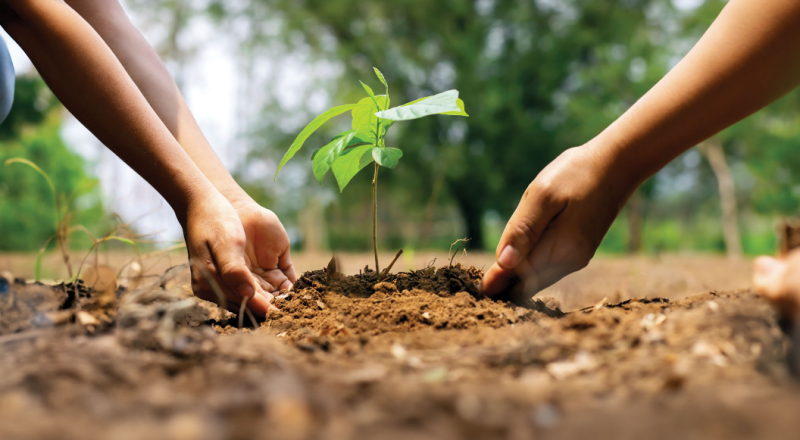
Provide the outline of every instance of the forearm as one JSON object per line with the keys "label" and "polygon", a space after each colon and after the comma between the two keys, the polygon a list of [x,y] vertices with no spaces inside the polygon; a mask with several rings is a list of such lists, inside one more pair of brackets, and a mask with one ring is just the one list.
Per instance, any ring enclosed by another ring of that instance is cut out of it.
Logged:
{"label": "forearm", "polygon": [[800,3],[796,0],[732,0],[698,43],[680,63],[621,117],[587,145],[599,152],[598,157],[620,166],[630,174],[631,184],[638,185],[684,151],[760,109],[800,84]]}
{"label": "forearm", "polygon": [[150,106],[109,48],[91,27],[67,5],[57,0],[6,1],[16,15],[15,19],[7,19],[2,25],[26,52],[39,72],[62,103],[100,140],[156,188],[181,216],[194,195],[200,196],[212,186],[181,148]]}
{"label": "forearm", "polygon": [[114,53],[153,109],[188,155],[215,187],[228,197],[241,196],[243,192],[218,157],[202,132],[173,79],[155,51],[132,24],[117,0],[67,0],[68,4],[74,8],[99,34]]}

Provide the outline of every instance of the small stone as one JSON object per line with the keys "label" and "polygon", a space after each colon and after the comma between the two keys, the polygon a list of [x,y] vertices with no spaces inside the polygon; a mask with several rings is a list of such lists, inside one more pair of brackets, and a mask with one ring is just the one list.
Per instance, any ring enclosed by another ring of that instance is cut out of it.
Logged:
{"label": "small stone", "polygon": [[407,357],[407,350],[401,345],[397,343],[394,343],[391,347],[390,349],[391,353],[396,359],[400,361],[404,361]]}
{"label": "small stone", "polygon": [[87,326],[94,325],[98,325],[101,323],[93,316],[85,311],[80,311],[76,316],[78,320],[82,325]]}
{"label": "small stone", "polygon": [[320,309],[325,309],[326,307],[324,303],[322,301],[318,300],[317,299],[316,303]]}
{"label": "small stone", "polygon": [[713,312],[717,312],[719,308],[718,304],[715,301],[711,300],[713,301],[709,301],[707,304],[709,308]]}
{"label": "small stone", "polygon": [[564,379],[570,376],[589,371],[595,369],[598,365],[594,357],[589,353],[585,351],[579,351],[571,361],[552,362],[546,365],[546,370],[556,379]]}
{"label": "small stone", "polygon": [[443,367],[439,367],[428,371],[424,373],[422,378],[424,382],[428,382],[430,383],[443,381],[447,379],[449,374],[447,368]]}
{"label": "small stone", "polygon": [[558,409],[553,404],[546,403],[536,407],[533,411],[532,416],[532,421],[537,425],[544,428],[552,428],[556,426],[560,417]]}

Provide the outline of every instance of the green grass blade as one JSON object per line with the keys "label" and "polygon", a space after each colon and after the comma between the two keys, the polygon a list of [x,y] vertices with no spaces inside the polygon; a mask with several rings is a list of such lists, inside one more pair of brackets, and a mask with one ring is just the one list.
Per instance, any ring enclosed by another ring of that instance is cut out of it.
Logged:
{"label": "green grass blade", "polygon": [[5,161],[4,164],[7,166],[13,163],[20,163],[28,166],[32,168],[45,178],[53,194],[55,198],[56,192],[55,187],[52,181],[49,176],[38,166],[34,163],[29,160],[22,158],[12,158]]}
{"label": "green grass blade", "polygon": [[35,261],[35,266],[34,275],[35,281],[39,281],[41,277],[41,261],[44,253],[49,245],[53,239],[58,236],[55,234],[48,238],[42,248],[40,248]]}

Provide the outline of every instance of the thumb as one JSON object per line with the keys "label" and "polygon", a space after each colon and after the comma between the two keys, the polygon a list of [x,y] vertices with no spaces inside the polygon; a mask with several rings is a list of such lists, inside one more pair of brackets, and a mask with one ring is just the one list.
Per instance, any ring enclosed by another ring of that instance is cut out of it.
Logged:
{"label": "thumb", "polygon": [[560,212],[562,207],[555,203],[549,195],[532,184],[526,191],[521,200],[519,205],[506,226],[499,242],[496,252],[497,263],[503,269],[512,269],[518,266],[536,245],[552,219]]}

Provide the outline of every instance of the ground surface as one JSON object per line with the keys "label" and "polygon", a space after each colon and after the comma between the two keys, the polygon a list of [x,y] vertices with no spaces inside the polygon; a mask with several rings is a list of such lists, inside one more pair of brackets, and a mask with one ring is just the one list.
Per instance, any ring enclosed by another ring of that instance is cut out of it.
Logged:
{"label": "ground surface", "polygon": [[748,265],[713,258],[688,257],[657,260],[633,259],[601,261],[540,295],[541,299],[522,307],[480,298],[474,289],[480,270],[446,267],[398,273],[377,284],[371,271],[347,279],[318,270],[307,274],[292,292],[282,292],[276,304],[282,309],[254,328],[237,329],[237,320],[210,303],[197,303],[186,288],[187,274],[179,268],[120,292],[96,273],[93,291],[81,286],[0,285],[0,439],[168,438],[173,439],[357,439],[698,438],[797,438],[800,427],[800,390],[786,373],[785,358],[788,344],[769,306],[747,289]]}

